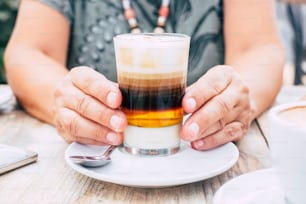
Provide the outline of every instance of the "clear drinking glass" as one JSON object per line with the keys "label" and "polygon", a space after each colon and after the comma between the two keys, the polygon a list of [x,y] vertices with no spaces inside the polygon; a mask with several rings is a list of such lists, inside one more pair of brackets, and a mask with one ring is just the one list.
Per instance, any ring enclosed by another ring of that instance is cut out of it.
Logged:
{"label": "clear drinking glass", "polygon": [[186,35],[167,33],[162,34],[148,33],[140,34],[124,34],[114,37],[115,52],[116,60],[118,84],[123,96],[122,111],[126,114],[128,121],[128,126],[124,133],[124,148],[128,153],[145,156],[166,155],[175,153],[179,150],[180,140],[178,133],[179,128],[182,122],[184,112],[181,105],[186,86],[190,37]]}

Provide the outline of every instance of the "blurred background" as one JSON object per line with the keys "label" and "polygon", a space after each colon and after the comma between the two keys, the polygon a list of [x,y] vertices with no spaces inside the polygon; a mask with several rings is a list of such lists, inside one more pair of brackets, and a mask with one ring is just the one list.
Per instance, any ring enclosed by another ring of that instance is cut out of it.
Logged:
{"label": "blurred background", "polygon": [[[287,59],[286,65],[284,71],[284,84],[287,85],[295,84],[297,85],[302,84],[306,84],[306,0],[277,0],[277,6],[276,10],[279,29],[280,35],[282,39],[286,52]],[[0,0],[0,84],[6,83],[5,74],[3,64],[3,54],[5,47],[7,43],[16,19],[18,5],[20,0]]]}
{"label": "blurred background", "polygon": [[306,85],[306,0],[278,0],[276,9],[279,31],[284,46],[286,51],[286,64],[284,70],[284,85],[293,85],[291,84],[299,85],[303,84]]}
{"label": "blurred background", "polygon": [[3,53],[8,40],[11,33],[14,25],[17,12],[18,4],[19,0],[0,0],[0,84],[6,83],[6,81],[3,64]]}

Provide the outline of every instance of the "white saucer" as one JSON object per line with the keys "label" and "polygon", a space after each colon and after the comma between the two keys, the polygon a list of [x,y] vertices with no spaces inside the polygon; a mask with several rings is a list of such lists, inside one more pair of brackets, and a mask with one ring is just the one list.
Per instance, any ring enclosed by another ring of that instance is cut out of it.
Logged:
{"label": "white saucer", "polygon": [[224,184],[215,194],[213,204],[286,204],[285,200],[284,191],[281,189],[279,181],[274,172],[273,169],[264,169],[244,174],[233,179]]}
{"label": "white saucer", "polygon": [[71,168],[84,175],[100,180],[117,184],[136,187],[164,187],[173,186],[190,183],[206,179],[215,176],[224,172],[233,166],[236,162],[238,160],[239,154],[237,147],[233,144],[229,143],[213,150],[200,152],[194,150],[184,143],[182,144],[179,152],[171,156],[157,157],[141,157],[130,155],[119,150],[117,147],[111,155],[112,162],[106,166],[95,168],[87,168],[72,162],[68,157],[72,155],[101,155],[107,147],[82,145],[77,143],[72,143],[67,149],[65,153],[65,160]]}

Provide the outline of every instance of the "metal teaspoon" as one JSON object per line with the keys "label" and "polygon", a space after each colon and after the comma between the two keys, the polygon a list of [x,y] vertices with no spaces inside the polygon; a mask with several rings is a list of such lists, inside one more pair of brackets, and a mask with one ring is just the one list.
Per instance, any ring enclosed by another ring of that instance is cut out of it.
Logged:
{"label": "metal teaspoon", "polygon": [[103,166],[111,162],[111,158],[109,157],[110,155],[117,146],[111,145],[111,146],[107,148],[107,150],[102,154],[104,155],[98,156],[79,156],[81,155],[69,156],[69,157],[73,162],[81,165],[87,167],[96,167]]}

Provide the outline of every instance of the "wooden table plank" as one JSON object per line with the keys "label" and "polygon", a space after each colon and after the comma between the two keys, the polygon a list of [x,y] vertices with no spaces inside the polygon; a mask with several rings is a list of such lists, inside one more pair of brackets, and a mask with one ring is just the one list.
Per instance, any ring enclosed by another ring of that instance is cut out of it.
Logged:
{"label": "wooden table plank", "polygon": [[135,188],[118,185],[96,180],[82,175],[74,171],[65,163],[64,156],[65,149],[69,146],[58,135],[54,128],[31,117],[22,111],[13,111],[13,112],[0,115],[0,143],[9,144],[33,150],[39,153],[39,157],[38,162],[0,176],[0,203],[134,203],[196,203],[211,204],[213,199],[214,194],[223,183],[239,175],[259,169],[269,167],[269,152],[266,144],[256,123],[252,123],[251,129],[245,137],[237,143],[240,153],[239,161],[228,171],[220,175],[204,181],[174,187],[150,189],[148,188]]}

